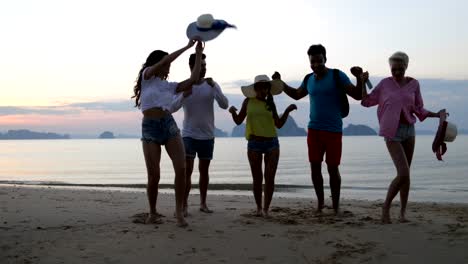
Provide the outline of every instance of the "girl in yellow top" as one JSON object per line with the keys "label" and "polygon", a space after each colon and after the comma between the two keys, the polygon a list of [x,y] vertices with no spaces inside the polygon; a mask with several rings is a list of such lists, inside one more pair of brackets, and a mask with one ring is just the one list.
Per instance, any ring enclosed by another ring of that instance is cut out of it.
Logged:
{"label": "girl in yellow top", "polygon": [[[239,126],[247,116],[245,137],[248,141],[248,157],[251,169],[253,181],[253,190],[254,196],[257,206],[257,216],[268,216],[268,211],[272,198],[274,190],[274,181],[280,153],[277,135],[276,128],[281,128],[285,123],[291,111],[297,109],[296,105],[292,104],[288,106],[281,117],[278,116],[275,104],[272,96],[281,93],[282,89],[282,83],[277,81],[270,81],[269,77],[265,75],[259,75],[255,77],[254,84],[242,87],[242,92],[246,97],[238,114],[236,109],[233,105],[229,110],[235,123]],[[263,208],[262,207],[262,188],[263,178],[265,178],[265,196]],[[265,172],[262,171],[262,166],[263,154],[265,162]]]}

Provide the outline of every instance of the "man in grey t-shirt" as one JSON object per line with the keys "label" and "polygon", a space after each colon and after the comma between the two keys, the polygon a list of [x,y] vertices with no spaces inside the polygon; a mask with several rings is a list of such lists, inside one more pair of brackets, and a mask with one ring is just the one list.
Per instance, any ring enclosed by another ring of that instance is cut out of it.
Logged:
{"label": "man in grey t-shirt", "polygon": [[[199,180],[200,200],[200,211],[207,213],[213,213],[207,206],[206,201],[209,179],[209,166],[212,159],[214,147],[214,132],[215,128],[214,121],[214,103],[215,99],[221,109],[227,109],[229,104],[227,99],[222,92],[218,84],[211,78],[205,78],[206,70],[206,55],[202,54],[201,68],[199,80],[192,87],[192,94],[185,99],[183,103],[184,115],[182,134],[186,155],[186,187],[184,205],[184,213],[188,215],[188,199],[191,188],[191,176],[193,171],[194,161],[197,155],[199,160],[199,170],[200,176]],[[189,65],[192,71],[195,61],[195,54],[191,54],[189,61]]]}

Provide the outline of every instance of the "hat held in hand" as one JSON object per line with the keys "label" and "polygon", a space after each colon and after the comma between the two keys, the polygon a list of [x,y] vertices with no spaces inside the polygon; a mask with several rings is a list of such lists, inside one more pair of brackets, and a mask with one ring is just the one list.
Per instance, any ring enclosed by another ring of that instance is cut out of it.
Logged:
{"label": "hat held in hand", "polygon": [[220,35],[226,28],[236,28],[236,26],[228,23],[224,20],[216,19],[215,20],[211,14],[203,14],[197,18],[197,21],[190,24],[187,28],[186,34],[189,39],[199,39],[202,41],[208,41],[213,39]]}
{"label": "hat held in hand", "polygon": [[445,142],[453,142],[455,139],[457,135],[457,129],[456,125],[447,121],[446,120],[446,115],[444,115],[444,116],[440,118],[440,121],[438,129],[433,142],[432,145],[432,149],[434,153],[435,153],[438,160],[442,160],[442,156],[446,153],[447,149],[447,146]]}

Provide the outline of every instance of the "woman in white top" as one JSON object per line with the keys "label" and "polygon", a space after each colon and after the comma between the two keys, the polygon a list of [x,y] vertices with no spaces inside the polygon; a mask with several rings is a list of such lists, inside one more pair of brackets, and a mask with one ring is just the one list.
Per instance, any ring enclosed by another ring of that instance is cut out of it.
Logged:
{"label": "woman in white top", "polygon": [[[183,199],[185,187],[185,156],[183,143],[177,125],[171,114],[181,108],[182,104],[183,98],[190,95],[192,86],[198,79],[200,72],[201,57],[203,50],[203,43],[200,41],[190,40],[186,46],[170,54],[160,50],[153,51],[142,66],[134,90],[135,106],[141,109],[144,115],[142,125],[142,142],[148,177],[147,194],[149,202],[150,210],[146,223],[161,223],[161,215],[157,213],[156,204],[158,193],[158,186],[160,178],[160,169],[159,165],[161,154],[161,145],[165,145],[166,150],[173,163],[175,174],[176,217],[178,226],[183,227],[187,226],[183,213]],[[197,41],[196,50],[196,57],[195,66],[189,79],[179,83],[175,82],[168,82],[167,79],[170,69],[171,63],[184,52],[193,46]]]}

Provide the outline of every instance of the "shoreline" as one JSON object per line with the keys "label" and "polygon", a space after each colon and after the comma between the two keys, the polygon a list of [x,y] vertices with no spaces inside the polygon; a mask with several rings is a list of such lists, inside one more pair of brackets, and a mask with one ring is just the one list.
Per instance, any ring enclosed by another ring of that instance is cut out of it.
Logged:
{"label": "shoreline", "polygon": [[[61,189],[80,190],[91,190],[136,192],[146,192],[146,184],[78,184],[62,182],[34,181],[0,181],[0,188],[12,186],[17,187],[28,187],[33,188],[48,187]],[[411,187],[410,194],[410,202],[451,204],[468,204],[466,196],[467,191],[463,189],[457,190],[452,190],[442,189],[436,190],[425,188]],[[387,192],[387,187],[364,187],[342,186],[342,198],[349,200],[376,201],[383,201]],[[252,196],[252,183],[210,183],[208,195],[231,195]],[[312,185],[297,185],[275,184],[275,197],[289,198],[310,199],[315,198],[314,190]],[[159,193],[174,193],[173,184],[159,183]],[[434,193],[443,191],[446,197],[448,192],[452,198],[438,199],[434,199]],[[198,184],[192,182],[192,189],[191,194],[199,194],[198,189]],[[329,186],[325,185],[324,188],[326,194],[330,192]]]}
{"label": "shoreline", "polygon": [[[189,199],[189,227],[184,229],[178,228],[172,215],[174,208],[174,195],[161,193],[158,198],[158,211],[164,215],[162,225],[146,225],[137,223],[147,212],[146,193],[137,191],[83,190],[44,186],[37,187],[25,186],[0,186],[0,258],[10,263],[128,263],[138,261],[164,263],[372,263],[466,263],[468,259],[468,204],[426,203],[410,202],[408,206],[408,218],[413,222],[405,224],[397,223],[398,202],[392,208],[393,225],[380,225],[380,214],[381,202],[343,199],[341,203],[343,215],[337,218],[331,214],[332,210],[328,207],[322,216],[315,215],[313,208],[315,200],[309,199],[273,197],[270,219],[253,217],[254,197],[238,195],[208,195],[208,204],[215,213],[207,214],[198,211],[199,195],[191,195]],[[331,205],[327,198],[326,205]]]}

